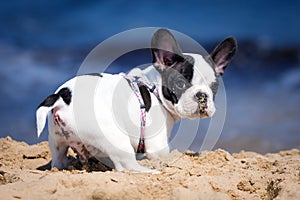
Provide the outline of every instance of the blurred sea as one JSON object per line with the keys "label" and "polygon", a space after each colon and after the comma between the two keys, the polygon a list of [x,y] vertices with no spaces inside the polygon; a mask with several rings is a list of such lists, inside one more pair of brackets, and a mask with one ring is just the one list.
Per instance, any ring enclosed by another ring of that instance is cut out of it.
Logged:
{"label": "blurred sea", "polygon": [[[129,2],[120,0],[116,1],[40,0],[22,1],[12,0],[0,2],[0,97],[0,137],[11,136],[17,140],[27,142],[31,144],[47,139],[46,131],[38,140],[35,130],[35,111],[40,102],[47,96],[56,90],[58,86],[75,75],[86,55],[97,45],[104,40],[118,33],[129,29],[141,27],[166,27],[183,33],[198,41],[208,52],[212,51],[215,45],[226,37],[231,35],[237,38],[239,45],[238,53],[234,61],[228,68],[223,78],[226,87],[227,103],[227,116],[222,134],[215,148],[224,148],[232,152],[237,152],[243,149],[261,152],[273,152],[284,149],[300,148],[300,30],[299,19],[300,1],[234,1],[230,3],[221,0],[213,1],[156,1],[148,2],[134,0]],[[130,55],[126,58],[114,63],[108,71],[113,73],[125,72],[136,65],[137,59],[151,61],[147,52],[138,56]],[[197,150],[202,142],[205,130],[209,121],[203,119],[203,125],[191,147],[192,150]]]}

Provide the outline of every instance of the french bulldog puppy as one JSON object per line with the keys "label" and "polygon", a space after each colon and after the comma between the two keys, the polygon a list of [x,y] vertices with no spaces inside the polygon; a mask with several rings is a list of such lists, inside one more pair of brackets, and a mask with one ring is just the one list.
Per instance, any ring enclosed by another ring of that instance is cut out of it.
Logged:
{"label": "french bulldog puppy", "polygon": [[[67,154],[68,147],[73,148],[82,162],[86,162],[91,157],[108,157],[113,163],[116,171],[133,170],[138,172],[155,173],[159,171],[140,166],[136,160],[136,153],[140,142],[141,104],[130,83],[123,75],[103,73],[99,74],[91,74],[78,76],[68,81],[58,88],[55,93],[47,97],[39,106],[36,112],[37,124],[37,135],[41,135],[48,117],[49,143],[52,155],[52,161],[51,166],[60,169],[67,167],[68,163]],[[168,139],[175,122],[181,118],[201,118],[212,117],[216,110],[214,100],[218,87],[218,78],[223,75],[225,69],[236,53],[237,45],[236,40],[230,37],[221,42],[210,55],[205,57],[199,54],[183,53],[171,32],[165,29],[159,29],[154,33],[151,43],[151,48],[153,61],[152,65],[143,70],[136,68],[130,71],[127,76],[139,77],[151,84],[157,89],[158,97],[149,88],[139,87],[140,93],[145,104],[147,119],[143,136],[145,156],[149,159],[168,154],[170,149]]]}

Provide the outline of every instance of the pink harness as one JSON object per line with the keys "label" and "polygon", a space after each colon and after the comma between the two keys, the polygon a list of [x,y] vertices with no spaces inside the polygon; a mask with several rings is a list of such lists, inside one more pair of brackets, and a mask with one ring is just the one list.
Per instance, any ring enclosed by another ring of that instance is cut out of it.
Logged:
{"label": "pink harness", "polygon": [[160,102],[161,102],[159,95],[158,90],[154,84],[148,83],[150,82],[141,77],[133,76],[128,76],[128,75],[124,73],[120,73],[120,75],[124,77],[129,83],[138,100],[140,104],[141,124],[141,130],[139,142],[137,150],[137,153],[145,153],[145,145],[144,141],[145,137],[146,117],[146,107],[140,91],[139,88],[139,86],[145,86],[149,91],[155,95]]}

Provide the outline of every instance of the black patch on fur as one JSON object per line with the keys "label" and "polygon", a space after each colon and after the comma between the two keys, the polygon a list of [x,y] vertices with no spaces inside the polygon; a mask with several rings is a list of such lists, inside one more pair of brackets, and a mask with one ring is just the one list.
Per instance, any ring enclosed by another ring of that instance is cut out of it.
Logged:
{"label": "black patch on fur", "polygon": [[170,101],[174,104],[177,104],[179,99],[186,90],[191,87],[191,81],[193,77],[194,70],[193,66],[194,64],[194,60],[191,56],[183,55],[178,43],[174,37],[171,32],[166,29],[158,29],[154,34],[151,41],[152,59],[153,65],[160,73],[162,77],[162,91],[164,98]]}
{"label": "black patch on fur", "polygon": [[59,99],[59,95],[57,94],[53,94],[49,96],[37,107],[39,108],[43,106],[48,107],[49,107],[53,106],[55,102]]}
{"label": "black patch on fur", "polygon": [[89,73],[84,75],[95,76],[102,77],[104,76],[100,73]]}
{"label": "black patch on fur", "polygon": [[38,107],[39,108],[43,106],[48,107],[49,107],[53,106],[55,102],[59,99],[60,96],[66,104],[69,105],[71,102],[72,95],[70,90],[67,88],[62,88],[58,93],[54,94],[51,95],[46,98]]}
{"label": "black patch on fur", "polygon": [[140,88],[139,89],[143,100],[144,101],[145,109],[148,112],[150,110],[151,106],[151,97],[150,93],[147,88],[146,86],[142,85],[138,87]]}
{"label": "black patch on fur", "polygon": [[[173,66],[169,68],[168,68],[161,72],[162,78],[162,92],[164,97],[168,100],[172,102],[172,104],[177,104],[180,98],[184,92],[192,86],[191,82],[193,77],[194,71],[194,59],[190,56],[184,56],[184,57],[183,61],[179,62],[178,62]],[[179,84],[183,84],[185,86],[182,88],[178,87]]]}
{"label": "black patch on fur", "polygon": [[216,79],[216,81],[211,83],[210,86],[211,89],[213,93],[213,98],[214,100],[218,89],[219,83],[218,79]]}
{"label": "black patch on fur", "polygon": [[168,100],[172,102],[172,104],[177,104],[178,102],[178,100],[175,94],[176,93],[174,93],[167,87],[163,85],[162,88],[162,92],[164,97]]}
{"label": "black patch on fur", "polygon": [[71,91],[70,92],[69,88],[63,88],[57,93],[61,98],[62,96],[63,101],[68,105],[70,105],[72,96]]}

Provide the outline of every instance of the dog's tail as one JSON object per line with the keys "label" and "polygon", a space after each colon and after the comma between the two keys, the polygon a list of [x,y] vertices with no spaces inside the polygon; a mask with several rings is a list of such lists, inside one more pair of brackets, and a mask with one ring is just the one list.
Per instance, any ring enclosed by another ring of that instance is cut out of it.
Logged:
{"label": "dog's tail", "polygon": [[45,126],[48,112],[57,107],[61,107],[67,105],[65,104],[69,105],[71,101],[71,91],[67,88],[62,88],[56,93],[49,96],[39,105],[37,110],[36,113],[37,134],[38,138],[40,136]]}

